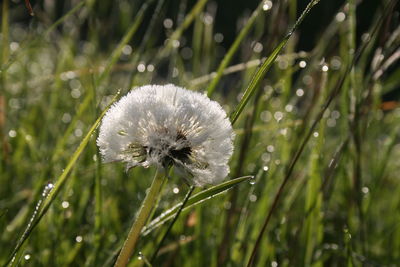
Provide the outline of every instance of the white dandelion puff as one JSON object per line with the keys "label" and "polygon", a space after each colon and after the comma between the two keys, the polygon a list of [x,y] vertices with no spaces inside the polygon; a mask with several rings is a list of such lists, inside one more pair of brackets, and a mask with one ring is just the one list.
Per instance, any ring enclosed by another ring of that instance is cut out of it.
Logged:
{"label": "white dandelion puff", "polygon": [[153,165],[164,167],[175,166],[176,170],[193,184],[199,186],[218,183],[228,175],[229,171],[228,162],[233,152],[233,142],[234,135],[231,124],[225,112],[217,102],[211,100],[205,95],[169,84],[170,85],[147,85],[134,89],[111,107],[103,119],[97,141],[99,148],[105,162],[120,161],[127,163],[127,168],[135,167],[140,165],[146,167]]}

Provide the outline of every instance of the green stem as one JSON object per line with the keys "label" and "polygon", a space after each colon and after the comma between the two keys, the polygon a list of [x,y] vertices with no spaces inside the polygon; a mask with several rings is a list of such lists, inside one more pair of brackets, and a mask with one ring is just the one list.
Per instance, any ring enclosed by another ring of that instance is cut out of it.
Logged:
{"label": "green stem", "polygon": [[158,252],[163,244],[167,236],[171,230],[176,221],[186,204],[189,199],[195,188],[193,185],[192,185],[186,195],[182,203],[174,217],[172,221],[165,232],[162,238],[153,254],[152,259],[151,257],[150,262],[154,262],[154,261],[157,256]]}
{"label": "green stem", "polygon": [[154,204],[160,191],[167,173],[165,170],[157,169],[155,176],[148,192],[143,202],[136,219],[133,224],[131,228],[120,253],[114,266],[117,267],[122,267],[126,266],[134,250],[142,229],[146,223],[151,212],[154,207]]}

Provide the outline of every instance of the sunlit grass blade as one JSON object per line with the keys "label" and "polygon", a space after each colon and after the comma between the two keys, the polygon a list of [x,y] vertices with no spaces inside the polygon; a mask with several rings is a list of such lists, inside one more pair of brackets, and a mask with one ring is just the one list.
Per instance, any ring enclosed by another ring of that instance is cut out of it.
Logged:
{"label": "sunlit grass blade", "polygon": [[[182,210],[184,211],[194,206],[210,199],[226,191],[242,182],[253,178],[253,176],[245,176],[230,180],[215,186],[211,187],[196,194],[189,198],[185,205],[186,207]],[[143,229],[142,234],[146,235],[153,231],[153,230],[166,222],[174,217],[174,215],[177,213],[182,203],[181,201],[180,203],[162,213],[161,215],[154,219]]]}
{"label": "sunlit grass blade", "polygon": [[211,97],[215,90],[225,70],[230,62],[237,51],[240,45],[244,39],[248,34],[252,28],[258,16],[262,10],[265,1],[263,0],[253,12],[251,16],[248,20],[243,28],[238,35],[219,65],[214,78],[211,82],[207,89],[207,96]]}
{"label": "sunlit grass blade", "polygon": [[258,87],[260,83],[274,62],[278,55],[285,46],[289,39],[304,19],[308,13],[309,13],[313,6],[319,2],[319,0],[311,0],[305,9],[292,28],[278,45],[274,49],[257,71],[253,76],[243,95],[243,96],[233,112],[230,117],[232,124],[234,124],[243,110],[247,103]]}
{"label": "sunlit grass blade", "polygon": [[111,106],[117,99],[119,97],[119,93],[117,93],[109,104],[102,113],[97,119],[81,142],[76,150],[71,157],[66,167],[62,173],[57,179],[53,189],[50,192],[44,201],[42,206],[33,222],[29,224],[18,241],[17,244],[8,261],[9,264],[14,257],[19,251],[21,247],[28,238],[34,229],[41,220],[48,210],[62,188],[67,180],[71,171],[75,165],[79,157],[82,153],[89,142],[93,134],[99,125],[103,117]]}

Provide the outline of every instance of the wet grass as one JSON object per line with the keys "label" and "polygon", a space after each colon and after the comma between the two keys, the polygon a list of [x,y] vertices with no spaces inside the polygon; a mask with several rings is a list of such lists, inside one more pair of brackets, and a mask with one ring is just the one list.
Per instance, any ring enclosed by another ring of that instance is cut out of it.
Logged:
{"label": "wet grass", "polygon": [[[113,264],[154,175],[155,169],[134,168],[127,173],[121,163],[101,164],[95,141],[97,124],[104,111],[120,90],[123,95],[133,87],[153,83],[171,83],[207,93],[221,104],[231,116],[236,134],[235,153],[231,161],[231,179],[242,177],[208,189],[196,188],[191,197],[184,198],[192,188],[173,174],[165,185],[152,221],[143,232],[131,266],[180,266],[312,266],[397,266],[400,261],[400,183],[398,175],[400,153],[399,60],[400,29],[394,1],[382,1],[370,15],[369,22],[360,26],[364,2],[350,0],[329,13],[331,17],[316,34],[316,42],[309,41],[307,52],[299,49],[308,29],[307,19],[328,5],[323,0],[304,14],[304,24],[295,24],[306,6],[294,1],[268,1],[257,3],[237,16],[233,41],[227,41],[228,26],[222,27],[224,19],[218,16],[221,3],[209,1],[92,1],[37,2],[33,7],[36,16],[31,17],[23,2],[2,1],[0,57],[0,126],[1,130],[0,201],[0,264],[5,265],[15,255],[13,265],[32,266],[109,266]],[[185,208],[180,207],[185,198]]]}

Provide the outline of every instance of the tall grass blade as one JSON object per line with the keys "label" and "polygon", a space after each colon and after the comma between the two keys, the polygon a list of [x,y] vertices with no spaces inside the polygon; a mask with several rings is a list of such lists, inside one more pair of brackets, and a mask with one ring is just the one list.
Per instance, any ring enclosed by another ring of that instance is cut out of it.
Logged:
{"label": "tall grass blade", "polygon": [[62,188],[67,180],[71,171],[75,165],[79,157],[82,153],[88,144],[90,139],[94,132],[100,124],[101,120],[111,106],[117,99],[119,95],[119,91],[97,119],[81,142],[76,150],[71,157],[66,167],[62,173],[58,178],[52,190],[45,199],[41,208],[38,212],[35,220],[28,225],[19,239],[7,263],[10,263],[15,256],[19,251],[21,247],[28,238],[34,229],[41,220],[48,210]]}
{"label": "tall grass blade", "polygon": [[243,110],[250,98],[255,92],[262,79],[263,79],[275,60],[278,55],[285,46],[288,41],[294,32],[298,27],[315,4],[316,5],[320,0],[311,0],[295,24],[279,44],[278,44],[253,76],[243,95],[243,96],[233,112],[230,117],[232,124],[234,124]]}
{"label": "tall grass blade", "polygon": [[230,48],[219,65],[214,78],[211,82],[207,89],[207,96],[211,97],[215,90],[220,80],[223,75],[225,70],[230,62],[237,51],[240,45],[244,39],[248,34],[252,28],[258,16],[262,10],[265,1],[263,0],[253,12],[251,16],[246,23],[243,29],[242,29]]}
{"label": "tall grass blade", "polygon": [[[277,192],[272,203],[262,227],[257,237],[255,244],[248,262],[247,266],[252,266],[258,249],[260,245],[260,243],[273,212],[276,208],[279,200],[287,183],[289,180],[296,164],[304,150],[305,147],[313,133],[316,127],[320,121],[323,117],[323,115],[330,105],[334,99],[339,93],[348,75],[369,43],[369,39],[362,43],[362,44],[358,49],[355,55],[350,64],[347,65],[345,70],[336,85],[330,93],[325,103],[316,117],[314,121],[293,157],[286,171],[284,179]],[[371,36],[375,36],[377,34],[378,30],[382,24],[382,22],[387,15],[390,10],[390,6],[392,6],[396,1],[394,0],[386,6],[384,13],[379,20],[371,33]]]}
{"label": "tall grass blade", "polygon": [[110,58],[104,69],[104,70],[96,81],[96,87],[102,83],[109,75],[108,75],[110,72],[112,68],[118,60],[122,53],[124,46],[130,41],[137,31],[142,22],[144,18],[145,13],[149,6],[154,0],[150,0],[143,3],[143,4],[136,15],[136,16],[128,31],[125,34],[117,46],[112,53]]}

